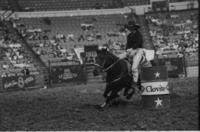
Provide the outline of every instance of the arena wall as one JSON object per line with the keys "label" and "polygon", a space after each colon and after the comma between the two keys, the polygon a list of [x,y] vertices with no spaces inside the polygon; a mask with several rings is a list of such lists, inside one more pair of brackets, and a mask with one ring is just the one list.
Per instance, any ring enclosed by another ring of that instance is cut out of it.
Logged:
{"label": "arena wall", "polygon": [[65,11],[51,11],[35,12],[15,12],[12,17],[17,18],[25,18],[42,17],[55,17],[72,16],[83,16],[88,15],[86,16],[91,15],[103,15],[116,14],[120,14],[129,13],[131,10],[128,8],[122,8],[118,9],[107,9],[91,10],[81,10]]}
{"label": "arena wall", "polygon": [[[49,11],[31,12],[16,12],[11,16],[17,19],[18,18],[25,18],[42,17],[54,17],[71,16],[76,16],[93,15],[101,15],[116,14],[120,14],[129,13],[133,10],[134,10],[136,14],[141,15],[145,14],[143,13],[150,11],[148,10],[152,8],[152,5],[142,5],[138,6],[132,6],[123,8],[115,9],[107,9],[89,10],[82,10],[64,11]],[[198,8],[198,1],[194,1],[193,3],[189,2],[183,2],[169,3],[169,10],[184,10],[194,8]],[[192,5],[194,6],[191,6]]]}

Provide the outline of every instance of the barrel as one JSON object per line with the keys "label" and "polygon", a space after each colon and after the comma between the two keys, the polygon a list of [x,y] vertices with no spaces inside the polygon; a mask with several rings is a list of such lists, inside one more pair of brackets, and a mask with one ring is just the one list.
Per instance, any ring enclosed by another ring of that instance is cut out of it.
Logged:
{"label": "barrel", "polygon": [[170,93],[168,81],[168,75],[167,68],[164,66],[155,66],[151,67],[145,67],[141,69],[141,87],[142,91],[141,96],[142,94],[142,103],[144,108],[154,109],[158,109],[169,108],[170,106]]}

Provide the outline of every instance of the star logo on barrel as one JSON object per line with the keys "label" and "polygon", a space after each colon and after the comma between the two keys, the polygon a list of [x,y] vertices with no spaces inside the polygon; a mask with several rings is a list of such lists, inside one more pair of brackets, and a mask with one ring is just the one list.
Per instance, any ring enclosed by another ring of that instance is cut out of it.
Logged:
{"label": "star logo on barrel", "polygon": [[158,98],[156,99],[158,100],[153,101],[156,103],[156,107],[161,106],[162,106],[162,100]]}
{"label": "star logo on barrel", "polygon": [[155,74],[154,72],[155,78],[159,78],[160,77],[160,73],[158,72],[156,72]]}

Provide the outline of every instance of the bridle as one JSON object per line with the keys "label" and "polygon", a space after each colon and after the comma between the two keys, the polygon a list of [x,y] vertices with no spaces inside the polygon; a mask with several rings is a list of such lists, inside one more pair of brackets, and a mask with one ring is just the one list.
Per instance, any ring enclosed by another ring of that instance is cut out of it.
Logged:
{"label": "bridle", "polygon": [[102,68],[104,73],[105,72],[106,72],[110,70],[114,65],[118,63],[121,59],[119,59],[113,63],[109,66],[105,68],[106,60],[105,58],[102,64],[103,65],[96,64],[95,62],[94,66],[95,65]]}
{"label": "bridle", "polygon": [[[121,60],[123,59],[119,59],[113,63],[109,66],[105,68],[106,60],[105,58],[102,64],[102,65],[97,64],[95,63],[94,65],[99,67],[103,69],[103,70],[101,71],[106,72],[113,68],[113,66],[114,66]],[[119,78],[115,79],[114,80],[109,82],[109,84],[119,81],[121,78],[120,76]]]}

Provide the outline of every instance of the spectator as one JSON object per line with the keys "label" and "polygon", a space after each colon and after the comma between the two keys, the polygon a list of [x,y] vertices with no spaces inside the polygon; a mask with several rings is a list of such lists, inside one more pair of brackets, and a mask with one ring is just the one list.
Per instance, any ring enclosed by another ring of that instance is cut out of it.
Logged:
{"label": "spectator", "polygon": [[6,70],[7,68],[8,70],[9,66],[5,61],[4,64],[3,63],[2,68]]}
{"label": "spectator", "polygon": [[24,67],[22,71],[22,72],[24,75],[25,76],[29,76],[30,74],[30,72],[28,68],[26,67]]}
{"label": "spectator", "polygon": [[78,39],[78,42],[83,41],[85,41],[85,39],[83,35],[81,34]]}

